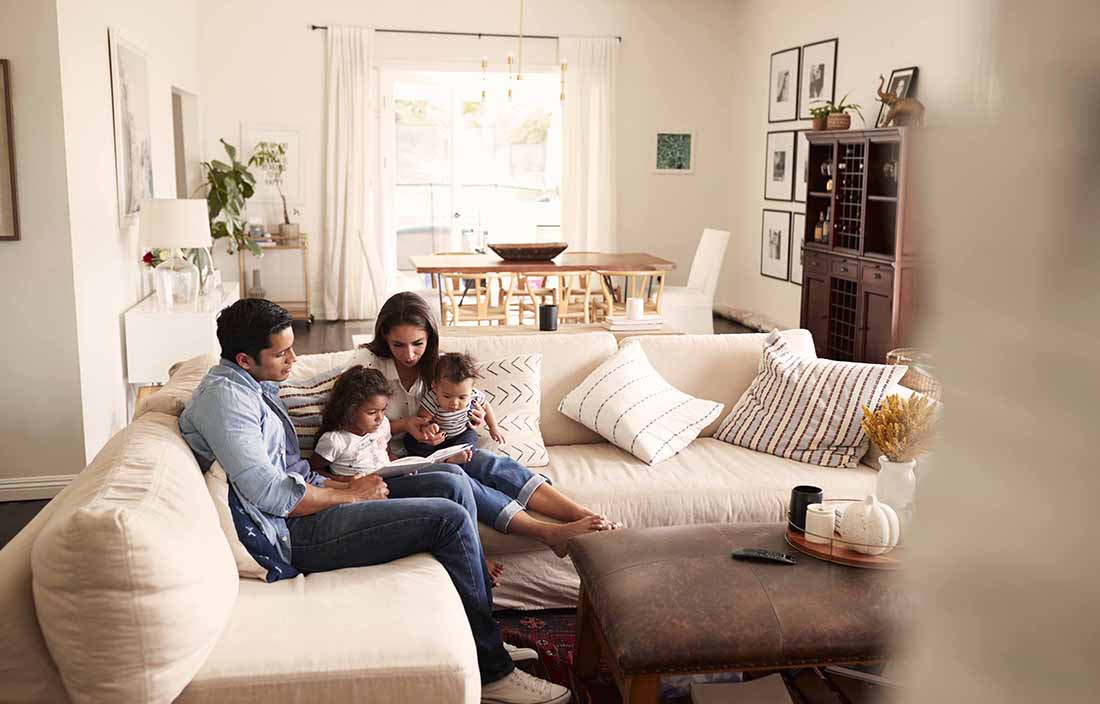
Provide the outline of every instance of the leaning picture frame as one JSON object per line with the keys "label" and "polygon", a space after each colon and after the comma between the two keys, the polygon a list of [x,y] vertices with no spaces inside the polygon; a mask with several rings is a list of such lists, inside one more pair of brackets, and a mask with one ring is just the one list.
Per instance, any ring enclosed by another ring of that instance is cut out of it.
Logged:
{"label": "leaning picture frame", "polygon": [[[884,89],[886,93],[896,93],[898,98],[915,97],[917,80],[919,71],[917,66],[894,69],[891,73],[889,79],[885,84]],[[889,110],[886,103],[880,101],[880,109],[875,123],[876,127],[884,127],[884,122]]]}
{"label": "leaning picture frame", "polygon": [[0,241],[17,241],[21,239],[19,217],[13,122],[13,111],[11,93],[10,62],[5,59],[0,59]]}
{"label": "leaning picture frame", "polygon": [[787,281],[789,277],[791,242],[791,212],[769,209],[764,209],[762,218],[761,239],[761,267],[760,272],[762,276]]}
{"label": "leaning picture frame", "polygon": [[774,123],[792,121],[798,119],[798,91],[801,60],[801,50],[799,46],[775,52],[771,55],[769,79],[769,102],[768,123]]}

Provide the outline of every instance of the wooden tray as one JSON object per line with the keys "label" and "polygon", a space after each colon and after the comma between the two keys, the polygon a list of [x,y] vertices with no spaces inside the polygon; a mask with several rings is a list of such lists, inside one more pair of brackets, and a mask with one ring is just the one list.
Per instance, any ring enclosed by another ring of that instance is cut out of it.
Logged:
{"label": "wooden tray", "polygon": [[788,525],[785,537],[788,544],[803,553],[819,559],[843,565],[870,569],[893,570],[900,569],[904,563],[904,547],[897,547],[883,555],[876,556],[860,553],[841,546],[843,539],[836,533],[832,542],[821,544],[808,541],[802,533],[792,526]]}
{"label": "wooden tray", "polygon": [[501,243],[491,244],[487,246],[502,259],[506,261],[549,261],[563,252],[568,247],[567,243],[560,242],[552,243],[521,243],[513,244]]}

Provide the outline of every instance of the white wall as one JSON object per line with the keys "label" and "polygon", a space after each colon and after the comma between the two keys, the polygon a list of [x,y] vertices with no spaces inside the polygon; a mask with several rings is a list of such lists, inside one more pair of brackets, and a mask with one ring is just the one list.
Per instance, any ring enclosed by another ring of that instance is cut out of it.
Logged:
{"label": "white wall", "polygon": [[[737,7],[735,47],[729,73],[738,78],[727,83],[734,110],[730,124],[734,153],[723,192],[730,202],[732,238],[716,300],[759,312],[783,324],[796,327],[800,321],[800,286],[760,276],[760,233],[763,208],[804,212],[804,205],[763,200],[765,141],[767,131],[809,128],[809,121],[768,124],[767,115],[769,65],[771,52],[837,37],[839,41],[836,80],[837,100],[851,90],[850,101],[860,104],[870,127],[879,113],[875,91],[880,73],[888,78],[892,68],[919,66],[917,97],[926,105],[928,126],[942,125],[942,112],[954,94],[967,90],[974,73],[968,64],[973,37],[968,34],[973,4],[942,0],[918,3],[888,0],[873,4],[852,0],[810,3],[798,0],[744,0]],[[853,117],[853,128],[862,127],[858,117]]]}
{"label": "white wall", "polygon": [[0,57],[9,59],[21,241],[0,243],[0,318],[4,351],[0,381],[0,443],[5,449],[0,465],[0,488],[5,498],[32,498],[44,492],[15,490],[26,482],[15,482],[14,478],[43,477],[74,474],[83,467],[84,453],[68,205],[60,76],[56,30],[57,18],[55,2],[0,0]]}
{"label": "white wall", "polygon": [[128,388],[125,377],[122,313],[141,298],[140,255],[136,227],[124,231],[119,227],[116,191],[108,36],[108,27],[145,52],[148,68],[154,187],[156,197],[175,197],[175,180],[171,88],[175,86],[198,94],[198,12],[195,0],[150,3],[139,0],[58,0],[58,28],[72,240],[85,450],[89,460],[128,419]]}
{"label": "white wall", "polygon": [[[725,227],[730,219],[728,175],[732,152],[730,91],[736,74],[729,70],[734,43],[733,5],[723,0],[610,0],[598,3],[581,0],[527,0],[524,32],[533,34],[622,35],[618,79],[618,219],[620,248],[646,251],[675,260],[680,267],[671,280],[684,281],[703,227]],[[201,76],[206,158],[221,156],[220,137],[239,145],[241,122],[293,126],[301,129],[307,157],[303,230],[312,234],[314,312],[319,314],[322,141],[324,74],[324,32],[307,30],[310,23],[394,28],[509,33],[517,31],[518,3],[512,0],[392,2],[353,0],[318,0],[308,3],[261,0],[200,0],[200,46],[218,48],[201,54]],[[700,142],[694,176],[659,176],[651,173],[656,130],[693,130]],[[290,253],[273,253],[263,263],[264,283],[270,297],[295,297],[300,274]],[[449,41],[435,36],[402,43],[389,38],[378,41],[391,58]],[[219,265],[230,278],[235,277],[236,262],[220,254]],[[505,50],[494,48],[474,51],[502,62]],[[274,208],[255,208],[269,223],[276,221]]]}

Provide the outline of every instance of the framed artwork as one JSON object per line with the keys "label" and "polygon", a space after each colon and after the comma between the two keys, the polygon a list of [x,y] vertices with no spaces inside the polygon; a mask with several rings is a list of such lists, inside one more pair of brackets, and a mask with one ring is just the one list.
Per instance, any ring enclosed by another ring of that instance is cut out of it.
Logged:
{"label": "framed artwork", "polygon": [[805,213],[792,213],[790,268],[789,282],[802,286],[803,268],[803,250],[802,243],[804,239],[805,225]]}
{"label": "framed artwork", "polygon": [[762,221],[761,244],[761,275],[785,281],[789,279],[791,231],[791,213],[787,211],[764,209]]}
{"label": "framed artwork", "polygon": [[144,199],[153,197],[154,190],[151,157],[149,82],[146,59],[143,52],[122,38],[116,30],[109,29],[108,34],[113,107],[115,159],[120,227],[127,227],[138,212]]}
{"label": "framed artwork", "polygon": [[799,74],[801,51],[799,46],[771,54],[769,90],[769,109],[768,122],[772,123],[796,120],[798,116],[798,94],[797,90]]}
{"label": "framed artwork", "polygon": [[793,197],[795,178],[795,138],[796,132],[792,131],[767,132],[765,172],[765,183],[764,196],[766,200],[791,201]]}
{"label": "framed artwork", "polygon": [[[913,67],[894,69],[891,73],[890,78],[884,89],[886,93],[895,93],[898,99],[909,97],[915,97],[918,74],[918,67]],[[885,103],[880,103],[880,108],[876,122],[876,127],[882,127],[889,109]]]}
{"label": "framed artwork", "polygon": [[664,174],[693,174],[694,164],[695,139],[692,132],[658,132],[656,136],[655,173]]}
{"label": "framed artwork", "polygon": [[836,38],[802,46],[802,69],[799,93],[799,119],[811,119],[810,109],[819,106],[821,101],[835,101],[835,87],[838,40]]}
{"label": "framed artwork", "polygon": [[241,124],[241,152],[237,158],[246,163],[260,144],[267,143],[267,148],[275,147],[275,151],[279,154],[282,167],[281,174],[278,169],[253,167],[252,171],[256,178],[254,201],[268,203],[282,203],[282,195],[286,198],[288,205],[300,205],[304,202],[303,177],[304,172],[301,131],[294,127]]}
{"label": "framed artwork", "polygon": [[808,181],[808,169],[809,143],[805,130],[797,132],[795,155],[795,171],[794,176],[795,180],[794,201],[805,203],[807,199]]}
{"label": "framed artwork", "polygon": [[0,59],[0,241],[16,241],[20,239],[14,148],[13,115],[11,95],[10,64],[8,60]]}

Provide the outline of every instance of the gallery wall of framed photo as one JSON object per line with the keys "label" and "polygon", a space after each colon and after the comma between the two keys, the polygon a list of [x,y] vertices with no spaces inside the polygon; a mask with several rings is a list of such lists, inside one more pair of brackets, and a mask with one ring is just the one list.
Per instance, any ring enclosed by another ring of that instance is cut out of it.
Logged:
{"label": "gallery wall of framed photo", "polygon": [[[768,130],[765,136],[764,183],[763,198],[770,206],[763,208],[761,222],[761,276],[802,286],[802,260],[801,235],[805,227],[804,205],[807,198],[809,144],[805,134],[810,130],[810,109],[836,99],[836,82],[839,38],[829,38],[771,53],[769,81]],[[775,207],[776,203],[790,205],[789,210]]]}

